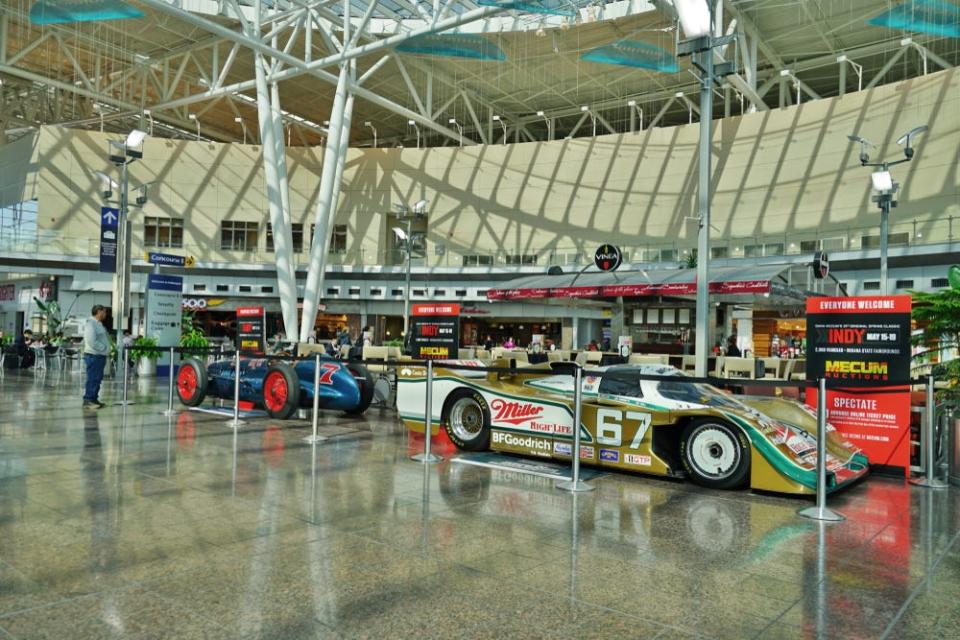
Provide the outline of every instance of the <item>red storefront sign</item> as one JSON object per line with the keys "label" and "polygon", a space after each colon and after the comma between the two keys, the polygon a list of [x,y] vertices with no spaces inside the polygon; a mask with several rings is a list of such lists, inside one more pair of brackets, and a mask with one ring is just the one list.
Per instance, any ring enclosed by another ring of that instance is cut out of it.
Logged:
{"label": "red storefront sign", "polygon": [[[514,300],[551,298],[620,297],[634,297],[659,295],[676,296],[691,296],[696,294],[697,282],[669,282],[660,284],[649,283],[596,286],[576,286],[545,288],[488,289],[487,293],[488,300]],[[715,294],[764,294],[770,292],[770,280],[745,280],[716,282],[710,283],[710,293]]]}

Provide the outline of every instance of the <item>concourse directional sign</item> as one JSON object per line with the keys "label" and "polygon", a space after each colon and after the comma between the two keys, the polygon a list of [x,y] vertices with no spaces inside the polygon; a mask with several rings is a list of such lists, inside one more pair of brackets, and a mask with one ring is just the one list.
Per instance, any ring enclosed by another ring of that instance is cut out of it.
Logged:
{"label": "concourse directional sign", "polygon": [[119,209],[107,207],[101,207],[100,260],[99,271],[107,273],[116,273],[117,252],[120,214]]}
{"label": "concourse directional sign", "polygon": [[191,267],[195,265],[195,260],[193,256],[181,256],[157,252],[147,252],[144,257],[148,263],[161,266],[176,267]]}

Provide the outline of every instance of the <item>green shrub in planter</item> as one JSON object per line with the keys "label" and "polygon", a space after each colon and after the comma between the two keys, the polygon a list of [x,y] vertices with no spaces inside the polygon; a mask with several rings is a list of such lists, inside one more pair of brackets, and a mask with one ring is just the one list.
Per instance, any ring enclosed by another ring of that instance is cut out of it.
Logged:
{"label": "green shrub in planter", "polygon": [[181,355],[185,357],[192,355],[205,356],[207,352],[206,351],[209,346],[209,341],[201,330],[194,328],[182,334],[180,340],[180,345],[184,350]]}
{"label": "green shrub in planter", "polygon": [[141,359],[147,359],[153,361],[157,360],[159,356],[159,351],[151,348],[155,348],[159,345],[157,339],[147,336],[140,336],[135,339],[132,346],[129,350],[129,357],[132,361],[137,362]]}

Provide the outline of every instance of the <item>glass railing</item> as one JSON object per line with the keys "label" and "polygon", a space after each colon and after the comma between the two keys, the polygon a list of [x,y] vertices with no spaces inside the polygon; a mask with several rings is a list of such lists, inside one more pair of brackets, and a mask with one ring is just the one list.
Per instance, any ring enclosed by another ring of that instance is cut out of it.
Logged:
{"label": "glass railing", "polygon": [[[714,259],[765,258],[810,254],[821,248],[831,253],[879,249],[879,225],[793,232],[781,234],[738,235],[731,237],[714,236],[711,240],[711,254]],[[428,255],[411,260],[414,267],[467,268],[513,268],[558,266],[568,270],[593,263],[594,242],[577,245],[525,248],[521,251],[478,251],[445,246],[439,252],[435,243],[428,241]],[[99,250],[99,237],[73,237],[54,231],[39,231],[28,235],[5,229],[0,238],[0,254],[18,253],[39,256],[97,257]],[[890,250],[904,247],[930,245],[960,240],[960,217],[949,216],[936,219],[915,219],[891,222],[889,232]],[[667,265],[683,264],[696,247],[696,239],[692,237],[621,245],[626,264],[661,263]],[[272,264],[275,260],[274,252],[261,249],[250,251],[229,251],[212,248],[207,244],[185,244],[180,247],[144,247],[142,239],[134,238],[133,254],[141,258],[146,250],[192,255],[205,262]],[[404,266],[405,254],[394,249],[377,250],[363,248],[327,254],[330,266]],[[309,247],[305,246],[295,256],[295,263],[301,270],[309,266]]]}

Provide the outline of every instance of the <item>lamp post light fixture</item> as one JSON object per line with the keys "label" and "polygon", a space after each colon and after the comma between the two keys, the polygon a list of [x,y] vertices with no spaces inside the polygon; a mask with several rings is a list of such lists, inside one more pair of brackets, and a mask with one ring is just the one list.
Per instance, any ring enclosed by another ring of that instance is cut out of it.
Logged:
{"label": "lamp post light fixture", "polygon": [[463,147],[463,130],[461,125],[457,122],[456,118],[448,118],[448,124],[455,125],[458,131],[459,135],[459,139],[460,147]]}
{"label": "lamp post light fixture", "polygon": [[370,128],[373,133],[373,148],[377,149],[377,131],[370,121],[365,121],[363,126]]}
{"label": "lamp post light fixture", "polygon": [[897,207],[896,195],[901,184],[894,182],[889,169],[894,166],[911,161],[915,154],[913,143],[916,138],[928,130],[928,125],[921,125],[910,130],[897,140],[897,144],[904,146],[904,158],[894,161],[870,162],[869,148],[876,148],[870,141],[857,135],[849,135],[847,139],[860,145],[859,160],[861,166],[877,169],[871,172],[871,188],[878,193],[870,199],[877,204],[881,211],[880,232],[880,273],[881,295],[887,295],[889,290],[888,281],[888,241],[889,237],[888,224],[890,209]]}
{"label": "lamp post light fixture", "polygon": [[[131,268],[131,242],[132,228],[129,216],[129,203],[128,196],[129,188],[128,165],[143,157],[143,146],[147,133],[134,128],[123,142],[108,140],[108,157],[111,163],[121,171],[119,184],[100,170],[94,172],[101,184],[101,189],[104,200],[109,200],[114,190],[118,191],[119,203],[118,234],[116,252],[116,268],[113,279],[113,293],[112,306],[117,334],[117,345],[121,344],[123,330],[127,327],[129,311]],[[148,183],[138,187],[141,193],[136,199],[136,205],[141,206],[147,202]],[[123,371],[124,349],[118,349],[116,372]]]}
{"label": "lamp post light fixture", "polygon": [[507,144],[507,128],[500,115],[493,115],[492,120],[499,123],[503,131],[504,136],[503,141],[504,146],[508,145]]}
{"label": "lamp post light fixture", "polygon": [[154,124],[151,111],[152,110],[146,109],[143,111],[143,115],[147,117],[149,125],[148,133],[151,137],[153,134],[153,130]]}
{"label": "lamp post light fixture", "polygon": [[102,108],[99,103],[92,103],[92,110],[98,114],[100,123],[100,133],[104,133],[104,116]]}
{"label": "lamp post light fixture", "polygon": [[247,143],[247,130],[244,120],[239,116],[234,117],[234,122],[240,125],[242,129],[243,143],[245,146]]}
{"label": "lamp post light fixture", "polygon": [[636,126],[636,117],[639,113],[639,130],[643,131],[643,119],[644,119],[642,107],[638,107],[636,99],[632,99],[627,102],[627,105],[630,110],[630,128],[631,132],[637,131]]}
{"label": "lamp post light fixture", "polygon": [[552,140],[554,136],[553,128],[553,124],[550,118],[548,118],[543,110],[539,110],[536,114],[537,116],[542,118],[546,122],[547,126],[547,140]]}
{"label": "lamp post light fixture", "polygon": [[[710,344],[709,266],[710,260],[711,196],[710,190],[711,176],[711,151],[714,85],[719,84],[722,78],[735,72],[735,63],[715,60],[716,49],[725,47],[736,42],[736,34],[719,36],[715,34],[714,3],[708,0],[675,0],[675,6],[685,38],[677,43],[677,55],[690,56],[700,84],[700,120],[698,190],[698,221],[696,313],[695,354],[695,375],[701,377],[706,375]],[[675,97],[684,97],[679,91]]]}
{"label": "lamp post light fixture", "polygon": [[200,122],[196,113],[192,113],[188,114],[189,121],[190,120],[196,123],[196,133],[197,141],[200,141],[201,138],[200,133]]}
{"label": "lamp post light fixture", "polygon": [[398,212],[397,219],[405,224],[405,228],[398,226],[392,228],[398,247],[405,252],[406,263],[405,280],[405,296],[404,300],[403,329],[405,345],[409,343],[409,339],[411,284],[412,258],[415,236],[412,227],[414,221],[426,219],[427,215],[426,205],[428,204],[428,200],[420,200],[410,207],[404,204],[395,205]]}
{"label": "lamp post light fixture", "polygon": [[420,149],[420,133],[419,128],[416,123],[416,121],[411,119],[412,120],[408,120],[408,126],[412,126],[415,130],[416,136],[416,143],[417,149]]}

